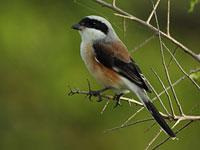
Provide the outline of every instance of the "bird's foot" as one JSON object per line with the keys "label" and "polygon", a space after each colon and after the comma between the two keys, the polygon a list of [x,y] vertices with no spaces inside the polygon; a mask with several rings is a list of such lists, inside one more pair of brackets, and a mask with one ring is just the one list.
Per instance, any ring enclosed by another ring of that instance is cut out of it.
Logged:
{"label": "bird's foot", "polygon": [[102,101],[102,97],[100,93],[102,92],[97,91],[89,90],[88,94],[90,102],[91,100],[92,102],[92,96],[97,97],[98,97],[98,101],[97,99],[98,102]]}
{"label": "bird's foot", "polygon": [[91,87],[89,81],[88,82],[89,91],[87,95],[89,96],[89,100],[92,101],[92,96],[97,97],[98,97],[98,98],[97,102],[101,102],[102,101],[102,97],[101,93],[109,89],[111,89],[107,87],[103,89],[95,91],[91,90]]}
{"label": "bird's foot", "polygon": [[114,97],[115,101],[116,99],[116,103],[114,107],[115,109],[117,106],[121,106],[120,99],[120,97],[124,94],[122,93],[120,94],[115,94]]}

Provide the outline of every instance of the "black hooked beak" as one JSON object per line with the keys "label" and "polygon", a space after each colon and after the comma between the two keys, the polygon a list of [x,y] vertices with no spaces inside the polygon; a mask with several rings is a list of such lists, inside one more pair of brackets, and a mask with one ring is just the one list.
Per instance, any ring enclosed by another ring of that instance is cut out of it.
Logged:
{"label": "black hooked beak", "polygon": [[72,29],[78,30],[81,30],[81,25],[79,23],[74,25],[73,24]]}

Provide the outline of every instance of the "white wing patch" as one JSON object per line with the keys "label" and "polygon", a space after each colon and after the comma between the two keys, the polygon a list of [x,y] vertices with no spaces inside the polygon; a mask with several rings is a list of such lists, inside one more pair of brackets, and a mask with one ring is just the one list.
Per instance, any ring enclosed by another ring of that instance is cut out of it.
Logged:
{"label": "white wing patch", "polygon": [[119,73],[121,71],[116,67],[112,67],[112,69]]}
{"label": "white wing patch", "polygon": [[100,63],[100,61],[95,57],[96,62]]}

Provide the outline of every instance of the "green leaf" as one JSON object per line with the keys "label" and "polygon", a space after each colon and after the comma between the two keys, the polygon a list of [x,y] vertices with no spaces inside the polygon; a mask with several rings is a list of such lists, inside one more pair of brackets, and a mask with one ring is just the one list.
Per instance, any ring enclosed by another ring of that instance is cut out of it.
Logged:
{"label": "green leaf", "polygon": [[196,83],[200,85],[200,71],[197,72],[190,75],[190,77],[196,82],[198,82]]}
{"label": "green leaf", "polygon": [[194,12],[193,11],[196,4],[200,3],[200,1],[198,0],[190,0],[190,7],[188,11],[188,13]]}

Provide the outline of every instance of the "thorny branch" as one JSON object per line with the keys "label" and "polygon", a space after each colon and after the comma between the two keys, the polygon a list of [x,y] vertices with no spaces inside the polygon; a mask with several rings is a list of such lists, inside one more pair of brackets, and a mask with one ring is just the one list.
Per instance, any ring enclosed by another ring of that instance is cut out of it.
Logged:
{"label": "thorny branch", "polygon": [[[176,116],[176,115],[172,118],[166,114],[164,114],[161,112],[160,112],[162,116],[166,119],[172,120],[171,119],[176,121],[179,120],[200,120],[200,116],[194,116],[188,115],[180,116]],[[79,89],[72,90],[69,86],[70,92],[67,94],[70,96],[78,94],[89,96],[91,94],[90,91],[83,91]],[[120,100],[133,103],[138,106],[139,106],[143,107],[139,109],[136,113],[139,113],[142,109],[143,111],[144,107],[143,104],[139,102],[136,100],[124,97],[120,97]],[[109,95],[105,94],[101,94],[98,96],[102,96],[101,97],[106,99],[110,101],[110,100],[114,100],[114,101],[116,100],[114,96]],[[172,85],[173,86],[177,85],[181,81],[187,77],[185,75],[183,76],[174,82]],[[192,74],[200,71],[200,69],[195,69],[197,70],[194,70],[188,73],[190,75]],[[163,91],[158,94],[158,96],[160,96],[166,92],[164,89]],[[152,100],[153,101],[157,99],[156,95]],[[124,126],[128,121],[124,123],[121,125]],[[170,88],[171,87],[167,87],[166,90],[169,90]],[[97,97],[97,95],[92,95],[93,97]],[[197,107],[200,106],[199,104],[198,106],[195,107]],[[130,120],[133,118],[128,119]],[[134,116],[136,115],[135,113]]]}
{"label": "thorny branch", "polygon": [[[143,104],[135,100],[128,98],[124,97],[120,97],[120,101],[121,100],[136,104],[137,105],[143,107],[138,110],[124,123],[121,126],[110,129],[104,132],[106,132],[114,130],[123,128],[129,126],[134,125],[139,123],[149,121],[154,119],[151,118],[142,120],[138,120],[138,121],[132,123],[128,123],[130,119],[131,120],[134,117],[140,112],[144,109],[144,108]],[[160,113],[163,117],[163,118],[167,119],[171,121],[173,120],[177,122],[174,125],[174,126],[178,124],[181,121],[185,120],[189,120],[190,121],[189,124],[188,124],[177,131],[176,134],[182,130],[184,128],[188,126],[191,122],[195,121],[200,120],[200,116],[195,116],[187,115],[181,116],[183,115],[178,116],[174,115],[175,116],[169,116],[168,114],[164,114],[160,112]],[[103,109],[102,111],[104,111],[106,106],[107,106],[110,100],[116,100],[114,96],[107,95],[105,94],[101,94],[97,96],[98,95],[89,95],[91,94],[90,91],[86,92],[87,91],[82,91],[78,89],[77,89],[73,91],[70,87],[70,91],[68,95],[71,96],[77,94],[82,94],[88,96],[92,96],[96,97],[100,96],[107,99],[106,104]],[[147,149],[150,147],[153,142],[157,139],[160,134],[161,131],[159,131],[154,138],[150,142],[146,148]],[[174,86],[184,79],[187,76],[183,76],[173,83],[172,86]],[[155,149],[169,140],[170,139],[169,137],[154,147],[153,149]],[[158,94],[160,96],[165,93],[167,92],[165,91],[170,89],[170,87],[167,87],[167,88]],[[188,74],[190,75],[199,71],[200,71],[200,69],[197,69],[193,71],[189,73]],[[196,105],[191,111],[193,111],[196,107],[200,106],[200,105]],[[151,100],[153,101],[158,98],[156,97],[155,97]]]}
{"label": "thorny branch", "polygon": [[[155,35],[158,35],[160,46],[162,62],[165,72],[168,81],[174,97],[176,103],[179,109],[180,115],[181,116],[176,116],[172,105],[171,99],[169,95],[167,90],[159,77],[155,72],[155,74],[161,83],[164,89],[164,93],[166,93],[168,97],[170,107],[172,115],[171,117],[168,113],[168,112],[163,105],[158,95],[154,92],[158,98],[164,109],[166,113],[164,116],[168,117],[168,119],[177,120],[173,127],[177,125],[180,121],[185,120],[190,120],[195,118],[195,119],[199,120],[200,116],[190,116],[189,118],[191,119],[185,119],[189,116],[184,115],[182,107],[179,101],[173,86],[174,86],[171,81],[168,70],[173,59],[179,68],[184,74],[185,76],[183,77],[188,77],[196,87],[200,90],[200,88],[198,84],[185,72],[175,57],[175,54],[178,48],[180,48],[185,52],[191,56],[200,63],[200,53],[199,55],[194,53],[189,49],[179,42],[172,37],[170,35],[170,0],[167,0],[167,28],[166,33],[161,31],[160,31],[157,17],[156,12],[156,10],[161,0],[157,0],[155,7],[152,1],[153,7],[153,9],[147,20],[147,21],[142,20],[124,11],[117,7],[112,7],[112,5],[101,0],[95,0],[95,1],[103,6],[110,8],[119,13],[114,15],[122,17],[124,18],[122,19],[127,18],[133,20],[145,26],[154,31],[155,31]],[[170,51],[167,47],[162,41],[161,36],[162,36],[168,39],[177,46],[173,54]],[[167,66],[166,66],[164,54],[163,49],[163,45],[165,48],[171,56],[171,60],[169,62]],[[120,126],[122,127],[127,124],[128,121],[132,119],[135,115],[139,113],[143,108],[141,108],[134,114],[123,124]],[[155,27],[150,24],[153,14],[154,14],[156,22],[157,27]],[[156,139],[159,136],[160,132],[158,132],[158,133],[147,146],[146,148],[147,150],[150,146]],[[138,47],[142,46],[153,39],[155,37],[153,36],[141,43]],[[167,141],[167,140],[163,142],[163,143]]]}
{"label": "thorny branch", "polygon": [[[169,87],[166,88],[162,81],[156,72],[152,68],[152,70],[160,82],[164,90],[158,94],[152,86],[155,96],[151,101],[158,99],[166,113],[159,113],[164,117],[162,118],[168,119],[169,122],[176,121],[172,128],[176,127],[182,120],[186,120],[190,121],[181,128],[174,133],[177,134],[182,130],[188,126],[195,121],[200,120],[200,116],[185,115],[180,104],[175,92],[174,87],[177,84],[185,78],[188,77],[196,87],[200,90],[199,85],[189,76],[192,74],[200,71],[200,69],[193,70],[189,73],[185,72],[175,57],[175,53],[176,53],[178,48],[183,50],[186,53],[193,57],[196,61],[200,62],[200,55],[194,53],[189,49],[185,46],[170,36],[170,0],[168,0],[167,7],[167,28],[166,33],[159,30],[159,26],[158,19],[157,20],[156,10],[161,0],[157,0],[155,7],[153,3],[153,9],[147,20],[147,21],[142,20],[128,13],[121,9],[116,6],[116,0],[112,0],[112,4],[110,4],[101,0],[94,0],[94,1],[119,13],[120,14],[114,14],[123,18],[123,28],[124,34],[126,29],[125,24],[125,19],[133,20],[147,27],[151,30],[155,32],[151,37],[147,39],[142,43],[134,49],[129,52],[131,52],[142,46],[158,36],[160,44],[160,48],[163,67],[165,71],[166,77],[169,83]],[[108,95],[99,93],[98,94],[91,90],[90,84],[88,81],[89,90],[88,92],[77,89],[74,92],[70,87],[70,91],[68,95],[81,94],[88,96],[91,101],[91,97],[98,97],[98,101],[101,101],[103,97],[107,100],[101,112],[102,114],[111,100],[116,100],[115,96]],[[142,107],[138,110],[121,125],[121,126],[110,129],[105,132],[123,128],[129,126],[148,121],[153,120],[152,118],[140,120],[132,123],[127,123],[144,109],[144,105],[136,100],[124,97],[120,97],[120,100],[126,101],[130,104],[133,103]],[[170,77],[168,70],[173,59],[183,73],[185,75],[172,83]],[[163,42],[161,36],[166,38],[176,45],[173,55],[171,52]],[[176,115],[173,108],[170,96],[168,92],[169,89],[171,89],[176,103],[179,109],[180,114]],[[167,95],[171,112],[170,115],[162,102],[160,96],[165,93]],[[167,66],[165,62],[164,49],[165,48],[171,56],[171,58]],[[152,144],[159,136],[162,130],[160,129],[158,133],[154,137],[148,144],[145,149],[149,149]],[[152,148],[155,149],[159,147],[159,146],[163,144],[170,139],[170,136]],[[155,17],[157,27],[150,24],[153,14]],[[198,103],[190,112],[191,112],[196,108],[200,106]],[[104,89],[98,91],[105,91]]]}

